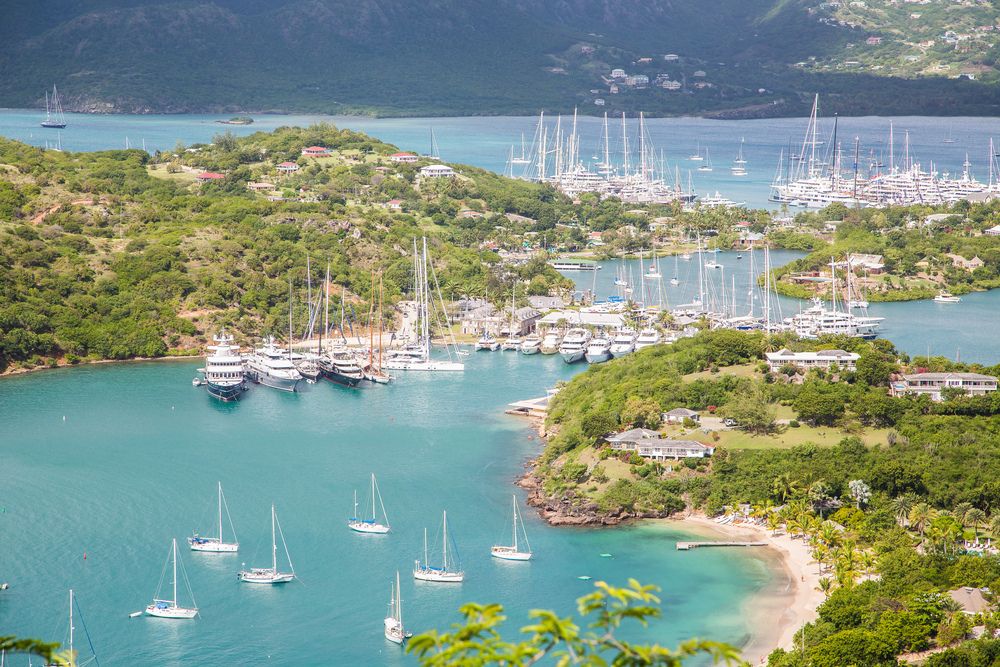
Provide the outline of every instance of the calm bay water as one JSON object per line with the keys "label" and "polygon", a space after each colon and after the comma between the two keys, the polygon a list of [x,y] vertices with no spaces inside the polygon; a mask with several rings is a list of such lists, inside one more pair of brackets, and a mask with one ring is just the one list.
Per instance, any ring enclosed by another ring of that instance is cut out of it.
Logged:
{"label": "calm bay water", "polygon": [[[549,528],[530,509],[524,513],[536,560],[522,565],[489,558],[489,547],[504,536],[513,481],[540,445],[523,421],[501,414],[507,401],[534,396],[583,368],[566,366],[559,358],[482,352],[469,358],[464,374],[404,374],[395,384],[352,391],[322,383],[294,396],[255,386],[238,405],[221,405],[190,383],[198,363],[176,362],[101,365],[8,378],[0,382],[0,508],[0,578],[13,586],[0,595],[0,625],[5,632],[65,641],[67,588],[74,587],[99,656],[103,664],[413,664],[381,636],[391,576],[401,570],[406,624],[415,632],[457,621],[456,608],[465,601],[502,602],[508,609],[512,631],[526,622],[528,609],[551,606],[569,614],[576,598],[592,589],[580,574],[623,584],[629,576],[663,587],[665,618],[637,636],[670,644],[693,634],[742,643],[748,630],[743,604],[773,577],[761,555],[723,550],[675,552],[676,531],[650,525],[604,530]],[[203,617],[192,622],[126,617],[147,605],[156,588],[171,538],[208,531],[215,515],[215,480],[222,480],[241,545],[238,556],[194,554],[184,548],[181,555]],[[468,577],[461,586],[419,585],[408,576],[426,525],[433,540],[444,508]],[[277,588],[240,585],[234,575],[242,562],[259,565],[269,562],[269,504],[274,501],[300,582]],[[370,471],[376,472],[394,532],[383,538],[355,535],[345,527],[355,487],[362,498]]]}
{"label": "calm bay water", "polygon": [[[65,131],[45,130],[38,125],[42,117],[38,110],[0,110],[0,135],[39,146],[60,144],[66,150],[99,150],[144,145],[149,151],[173,149],[177,143],[209,142],[215,134],[229,130],[240,136],[283,126],[302,126],[324,121],[372,135],[407,150],[429,154],[433,129],[442,159],[503,172],[511,145],[519,156],[522,133],[529,153],[537,122],[536,117],[465,117],[382,119],[312,115],[256,115],[252,126],[227,126],[216,123],[227,115],[104,115],[69,114]],[[805,130],[806,119],[776,119],[721,121],[693,118],[648,119],[648,135],[670,173],[677,167],[686,188],[689,170],[695,191],[706,195],[717,190],[729,198],[756,207],[768,207],[768,188],[776,170],[781,149],[799,151]],[[991,136],[1000,136],[1000,123],[994,118],[956,118],[904,117],[894,119],[896,161],[904,159],[907,131],[910,157],[926,166],[958,174],[967,154],[973,165],[972,173],[982,181],[988,179],[988,144]],[[866,165],[870,154],[888,163],[889,117],[840,118],[838,141],[846,152],[852,151],[855,136],[861,141],[861,162]],[[603,120],[591,117],[578,118],[581,162],[591,163],[603,155]],[[749,167],[748,177],[733,177],[728,169],[738,150],[741,138],[745,140],[743,151]],[[708,173],[694,171],[699,164],[686,159],[697,150],[706,151],[715,169]],[[610,121],[610,152],[619,152],[623,143],[620,121]],[[822,119],[819,137],[831,146],[832,119]],[[629,120],[629,145],[637,146],[637,121]],[[955,143],[942,143],[950,131]]]}
{"label": "calm bay water", "polygon": [[[940,304],[930,300],[871,304],[868,314],[885,318],[880,336],[890,340],[901,350],[911,355],[933,354],[970,362],[989,364],[1000,363],[1000,346],[995,335],[1000,309],[1000,289],[963,295],[960,304]],[[737,259],[737,252],[719,252],[718,259],[724,270],[705,270],[711,286],[707,299],[732,304],[735,291],[736,313],[748,312],[747,292],[751,281],[750,252],[742,252],[743,258]],[[689,303],[698,296],[698,267],[697,254],[689,261],[680,261],[671,256],[659,259],[663,287],[658,290],[654,281],[643,281],[648,292],[647,300],[655,304],[660,293],[668,307]],[[615,275],[622,263],[618,260],[601,262],[603,268],[596,272],[566,272],[581,291],[595,288],[599,299],[616,294]],[[808,302],[781,297],[776,300],[780,310],[772,303],[772,317],[787,317],[809,306]],[[778,267],[802,256],[801,252],[780,250],[770,252],[772,265]],[[637,283],[641,274],[638,260],[630,260],[624,264]],[[754,276],[759,275],[763,267],[763,253],[754,252]],[[669,286],[669,280],[676,275],[680,282],[679,286]],[[759,299],[756,312],[762,312]],[[706,253],[703,259],[710,259],[712,255]]]}

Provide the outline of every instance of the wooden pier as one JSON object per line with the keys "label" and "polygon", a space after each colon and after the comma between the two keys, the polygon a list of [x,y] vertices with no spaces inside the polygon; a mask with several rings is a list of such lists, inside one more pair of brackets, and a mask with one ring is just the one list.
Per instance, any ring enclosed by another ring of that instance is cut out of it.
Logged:
{"label": "wooden pier", "polygon": [[752,547],[767,546],[767,542],[737,541],[698,541],[694,542],[678,542],[676,546],[677,550],[689,550],[701,547]]}

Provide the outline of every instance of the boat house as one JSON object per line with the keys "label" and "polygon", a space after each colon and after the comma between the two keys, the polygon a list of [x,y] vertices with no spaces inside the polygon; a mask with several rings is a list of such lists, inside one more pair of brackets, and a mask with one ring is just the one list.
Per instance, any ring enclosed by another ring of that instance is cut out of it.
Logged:
{"label": "boat house", "polygon": [[891,395],[896,396],[911,394],[919,395],[925,394],[930,396],[933,401],[943,401],[942,391],[947,388],[959,389],[972,396],[983,395],[997,390],[998,383],[996,377],[983,374],[966,372],[928,372],[913,374],[903,375],[901,380],[890,383]]}
{"label": "boat house", "polygon": [[766,353],[767,364],[772,372],[776,372],[786,365],[805,370],[816,368],[827,370],[834,366],[844,370],[852,371],[856,369],[856,364],[860,357],[858,353],[849,353],[843,350],[835,349],[810,352],[793,352],[787,349],[783,349],[777,352]]}

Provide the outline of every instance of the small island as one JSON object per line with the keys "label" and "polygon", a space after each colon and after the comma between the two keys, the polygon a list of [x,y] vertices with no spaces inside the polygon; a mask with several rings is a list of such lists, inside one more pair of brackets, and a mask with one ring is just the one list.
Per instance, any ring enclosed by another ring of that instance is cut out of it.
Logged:
{"label": "small island", "polygon": [[241,126],[250,125],[254,123],[253,117],[245,116],[236,116],[226,120],[217,120],[216,122],[220,124],[231,125],[237,125]]}

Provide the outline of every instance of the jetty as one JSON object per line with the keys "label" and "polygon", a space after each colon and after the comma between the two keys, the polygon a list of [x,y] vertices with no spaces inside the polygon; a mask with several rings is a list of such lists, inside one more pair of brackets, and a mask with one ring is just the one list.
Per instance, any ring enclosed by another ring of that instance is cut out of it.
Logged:
{"label": "jetty", "polygon": [[755,541],[683,541],[676,544],[676,549],[686,551],[701,547],[752,547],[767,546],[767,542]]}

